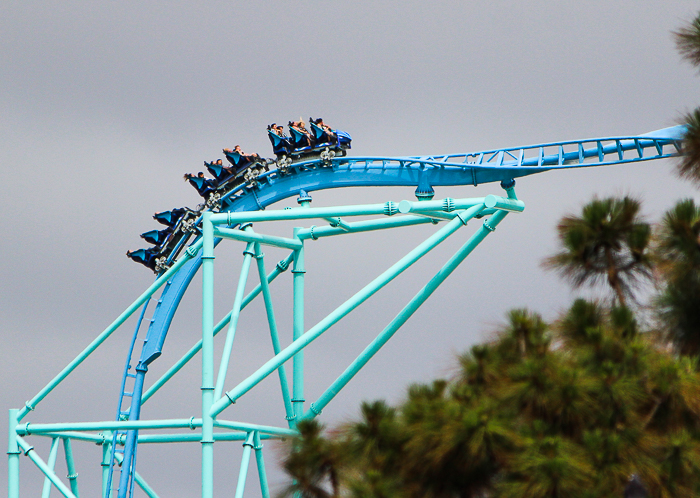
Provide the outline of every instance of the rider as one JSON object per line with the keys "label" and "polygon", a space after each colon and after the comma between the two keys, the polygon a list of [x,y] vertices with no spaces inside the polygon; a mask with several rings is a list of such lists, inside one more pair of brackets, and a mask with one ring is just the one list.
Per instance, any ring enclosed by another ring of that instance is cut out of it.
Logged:
{"label": "rider", "polygon": [[236,145],[233,150],[229,149],[224,149],[224,153],[236,153],[240,155],[244,160],[250,163],[261,160],[260,155],[256,153],[254,154],[246,154],[241,150],[240,145]]}
{"label": "rider", "polygon": [[277,135],[282,138],[286,138],[284,134],[284,130],[283,126],[273,123],[267,128]]}
{"label": "rider", "polygon": [[322,118],[318,118],[315,120],[311,119],[311,121],[325,132],[329,139],[329,141],[333,141],[337,139],[336,135],[332,129],[327,125],[324,123]]}
{"label": "rider", "polygon": [[304,121],[300,117],[300,121],[290,121],[288,124],[289,127],[296,130],[305,136],[308,147],[312,145],[312,136],[310,132],[306,129]]}

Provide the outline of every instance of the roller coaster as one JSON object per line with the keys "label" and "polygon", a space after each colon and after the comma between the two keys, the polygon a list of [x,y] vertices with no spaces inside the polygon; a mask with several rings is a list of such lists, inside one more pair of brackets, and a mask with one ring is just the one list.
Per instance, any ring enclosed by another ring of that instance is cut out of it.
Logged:
{"label": "roller coaster", "polygon": [[[10,409],[8,460],[8,497],[17,498],[20,493],[20,455],[25,454],[44,475],[44,497],[55,487],[65,497],[79,496],[72,442],[91,442],[102,446],[102,497],[132,497],[137,487],[150,498],[159,495],[135,469],[138,445],[148,443],[196,442],[201,444],[202,498],[214,496],[214,445],[230,440],[242,443],[242,460],[234,496],[243,497],[251,458],[255,454],[261,496],[270,496],[263,455],[263,440],[291,437],[299,420],[316,417],[460,264],[494,230],[507,214],[522,212],[526,206],[515,194],[515,179],[549,170],[633,163],[681,155],[685,127],[677,126],[637,136],[623,136],[559,142],[448,155],[392,157],[349,155],[351,136],[310,118],[310,132],[302,121],[288,123],[289,136],[276,123],[267,127],[275,158],[244,154],[239,147],[223,150],[229,166],[218,160],[204,163],[212,179],[202,173],[184,176],[204,199],[200,205],[156,213],[153,218],[166,227],[141,234],[153,247],[128,252],[127,256],[154,271],[157,280],[21,409]],[[473,220],[482,220],[470,237],[349,366],[315,401],[307,405],[304,396],[304,348],[453,234]],[[304,319],[305,244],[325,238],[427,224],[438,227],[430,236],[313,326],[307,328]],[[69,375],[131,316],[140,311],[126,356],[114,420],[97,422],[37,423],[23,421]],[[171,322],[190,283],[199,270],[202,275],[202,338],[147,389],[144,380],[150,364],[161,356]],[[258,368],[227,391],[224,386],[241,311],[262,294],[271,340],[271,356]],[[143,419],[142,406],[195,356],[202,356],[201,415],[183,419]],[[223,412],[274,372],[278,377],[284,410],[281,427],[222,419]],[[226,240],[245,244],[242,266],[231,310],[215,324],[213,304],[214,248]],[[311,192],[333,188],[376,186],[414,186],[416,200],[347,206],[311,207]],[[291,266],[293,311],[291,339],[283,347],[269,286]],[[436,186],[473,186],[499,182],[506,195],[434,200]],[[253,229],[252,223],[314,220],[323,225],[295,228],[290,237],[271,236]],[[289,250],[289,255],[268,271],[262,249],[264,245]],[[51,449],[46,460],[27,442],[30,436],[51,438]],[[63,445],[68,473],[67,482],[56,475],[55,466],[59,444]],[[226,327],[227,331],[216,376],[213,338]],[[246,295],[245,289],[253,259],[258,270],[259,284]],[[276,202],[297,195],[297,208],[267,209]],[[136,361],[133,353],[139,337],[144,345]],[[150,320],[145,317],[151,300],[157,301]],[[291,362],[291,387],[286,369]]]}

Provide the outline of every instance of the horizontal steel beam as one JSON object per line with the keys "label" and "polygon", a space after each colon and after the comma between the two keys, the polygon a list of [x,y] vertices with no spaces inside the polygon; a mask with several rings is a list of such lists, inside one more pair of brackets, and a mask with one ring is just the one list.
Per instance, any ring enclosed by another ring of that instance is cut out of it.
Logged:
{"label": "horizontal steel beam", "polygon": [[228,239],[246,242],[256,242],[261,244],[293,250],[301,249],[302,244],[298,240],[292,239],[269,235],[260,234],[250,231],[246,231],[215,227],[214,232],[214,236]]}
{"label": "horizontal steel beam", "polygon": [[[350,206],[320,207],[322,208],[303,207],[279,210],[249,211],[211,214],[211,222],[216,225],[224,224],[233,225],[248,222],[279,221],[337,217],[346,216],[391,215],[399,212],[397,203],[390,201],[383,204],[373,204]],[[515,210],[522,210],[525,206],[519,207],[519,201],[511,202],[507,199],[491,195],[485,198],[451,199],[420,201],[417,204],[427,211],[443,210],[448,211],[467,209],[479,205],[485,205],[489,208],[502,204],[504,209]],[[409,201],[401,201],[405,203],[414,204]]]}

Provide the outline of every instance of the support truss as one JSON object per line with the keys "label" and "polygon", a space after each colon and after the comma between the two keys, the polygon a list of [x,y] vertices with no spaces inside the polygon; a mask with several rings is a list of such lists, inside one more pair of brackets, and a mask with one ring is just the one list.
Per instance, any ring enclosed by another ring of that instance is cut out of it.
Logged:
{"label": "support truss", "polygon": [[[318,416],[321,412],[487,235],[491,233],[509,212],[521,212],[525,205],[517,199],[512,181],[502,185],[508,195],[504,197],[491,195],[481,198],[389,202],[382,204],[313,208],[307,195],[300,196],[300,207],[292,209],[220,213],[203,212],[202,236],[140,297],[22,409],[10,411],[8,459],[9,463],[9,497],[19,497],[19,455],[24,452],[46,477],[43,496],[47,496],[53,486],[65,497],[79,496],[71,441],[93,442],[102,445],[103,497],[132,496],[134,484],[151,498],[157,494],[135,470],[135,455],[138,444],[182,442],[201,442],[202,498],[212,498],[214,491],[214,447],[217,442],[238,441],[243,443],[243,455],[235,497],[243,497],[249,465],[254,451],[262,496],[270,497],[263,456],[263,440],[294,436],[298,421]],[[45,397],[179,270],[188,260],[202,256],[202,338],[156,382],[144,391],[141,387],[134,389],[138,409],[130,412],[127,420],[75,423],[20,423]],[[317,399],[306,406],[304,388],[304,349],[351,312],[474,218],[482,219],[480,226],[458,250],[329,386]],[[308,327],[304,319],[305,247],[307,243],[328,237],[411,226],[434,223],[438,227],[433,234],[318,322]],[[267,361],[242,381],[226,390],[225,382],[241,311],[262,293],[273,351]],[[140,420],[140,408],[188,362],[202,352],[201,416],[187,419]],[[275,371],[278,377],[287,427],[275,427],[224,419],[224,411]],[[215,245],[217,240],[245,242],[241,271],[231,311],[215,325],[214,306]],[[290,267],[293,281],[293,342],[282,347],[269,285]],[[251,223],[281,221],[322,220],[326,225],[294,229],[290,237],[271,236],[254,230]],[[290,254],[268,273],[262,249],[265,245],[289,250]],[[53,438],[47,462],[39,457],[27,441],[29,435]],[[69,475],[67,485],[54,472],[59,442],[63,443]],[[214,336],[227,328],[219,369],[215,372]],[[247,296],[244,292],[254,260],[260,282]],[[115,464],[123,466],[118,491],[111,472]],[[191,429],[190,433],[167,433],[168,429]],[[284,367],[291,361],[291,386]],[[356,216],[373,218],[350,222]]]}

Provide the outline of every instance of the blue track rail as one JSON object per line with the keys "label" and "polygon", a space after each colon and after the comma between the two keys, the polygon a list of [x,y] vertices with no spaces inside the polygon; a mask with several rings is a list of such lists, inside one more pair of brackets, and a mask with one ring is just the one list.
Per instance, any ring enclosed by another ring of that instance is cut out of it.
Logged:
{"label": "blue track rail", "polygon": [[[637,136],[613,137],[549,143],[520,147],[447,155],[407,157],[342,157],[324,161],[317,159],[293,163],[285,174],[274,169],[258,177],[256,187],[251,189],[242,184],[221,198],[221,212],[256,211],[282,200],[305,192],[344,187],[393,186],[414,186],[418,197],[432,196],[434,186],[476,185],[493,182],[507,182],[514,179],[550,170],[632,163],[676,156],[681,153],[681,144],[686,129],[682,126],[676,126]],[[185,264],[166,284],[153,314],[136,370],[140,387],[134,390],[129,417],[133,421],[139,418],[141,389],[148,365],[160,356],[170,325],[182,298],[201,265],[201,253]],[[124,451],[124,462],[135,461],[136,442],[134,430]],[[118,498],[130,496],[131,492],[120,483]]]}

